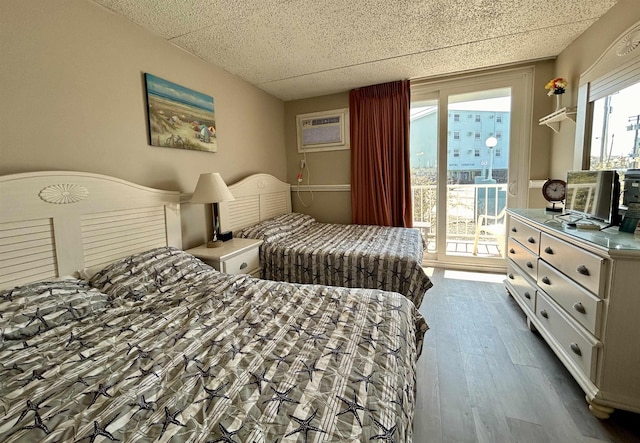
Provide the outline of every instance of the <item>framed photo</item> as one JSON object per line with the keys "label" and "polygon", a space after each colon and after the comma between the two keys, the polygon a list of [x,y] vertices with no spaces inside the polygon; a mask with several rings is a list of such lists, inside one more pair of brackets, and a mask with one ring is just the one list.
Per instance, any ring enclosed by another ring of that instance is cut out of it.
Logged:
{"label": "framed photo", "polygon": [[145,72],[145,78],[147,105],[149,144],[153,146],[175,148],[211,152],[217,152],[217,144],[214,102],[212,97]]}
{"label": "framed photo", "polygon": [[300,114],[296,116],[297,129],[298,149],[298,153],[309,152],[318,152],[336,150],[346,150],[350,149],[349,127],[349,110],[346,108],[336,110],[319,112],[306,114]]}

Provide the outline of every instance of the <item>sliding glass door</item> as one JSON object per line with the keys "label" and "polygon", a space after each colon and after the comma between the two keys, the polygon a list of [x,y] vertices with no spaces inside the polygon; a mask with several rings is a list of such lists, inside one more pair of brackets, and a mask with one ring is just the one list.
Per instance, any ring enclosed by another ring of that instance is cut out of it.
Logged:
{"label": "sliding glass door", "polygon": [[[411,144],[411,163],[414,204],[414,226],[420,228],[427,245],[426,259],[429,263],[460,267],[481,267],[499,269],[504,267],[505,247],[505,209],[512,204],[526,205],[527,182],[517,178],[525,175],[529,165],[522,162],[525,156],[528,160],[527,126],[523,117],[527,112],[515,110],[515,105],[528,101],[525,84],[529,78],[527,71],[464,80],[412,85]],[[522,185],[522,196],[516,191]]]}

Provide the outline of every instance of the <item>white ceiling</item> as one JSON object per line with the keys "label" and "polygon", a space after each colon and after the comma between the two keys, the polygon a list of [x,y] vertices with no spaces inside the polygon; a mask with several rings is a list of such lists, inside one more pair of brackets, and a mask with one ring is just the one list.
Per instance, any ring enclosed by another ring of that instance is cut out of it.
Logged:
{"label": "white ceiling", "polygon": [[238,76],[285,101],[346,91],[357,87],[403,79],[422,78],[556,56],[610,8],[618,0],[246,0],[93,0],[204,60]]}

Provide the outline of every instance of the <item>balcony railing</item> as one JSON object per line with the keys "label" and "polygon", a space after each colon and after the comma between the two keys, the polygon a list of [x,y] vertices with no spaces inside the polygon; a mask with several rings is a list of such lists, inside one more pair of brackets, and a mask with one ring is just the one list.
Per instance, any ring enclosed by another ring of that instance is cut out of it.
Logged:
{"label": "balcony railing", "polygon": [[[506,207],[506,200],[507,184],[449,184],[447,188],[447,202],[437,202],[437,194],[436,185],[412,185],[414,226],[421,229],[431,251],[435,248],[435,240],[437,232],[437,216],[444,213],[444,207],[446,203],[447,225],[446,239],[450,251],[449,242],[468,243],[472,244],[475,238],[477,221],[480,215],[498,215]],[[498,241],[495,237],[481,233],[479,242],[484,245],[488,244],[498,247]]]}

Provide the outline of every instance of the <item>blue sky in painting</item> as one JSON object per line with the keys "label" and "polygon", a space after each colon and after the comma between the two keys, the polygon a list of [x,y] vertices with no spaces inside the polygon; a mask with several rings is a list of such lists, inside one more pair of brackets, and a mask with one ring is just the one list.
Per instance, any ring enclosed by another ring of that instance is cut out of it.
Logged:
{"label": "blue sky in painting", "polygon": [[146,81],[147,93],[172,100],[177,102],[186,104],[212,112],[214,112],[214,102],[212,97],[155,76],[149,73],[145,74]]}

